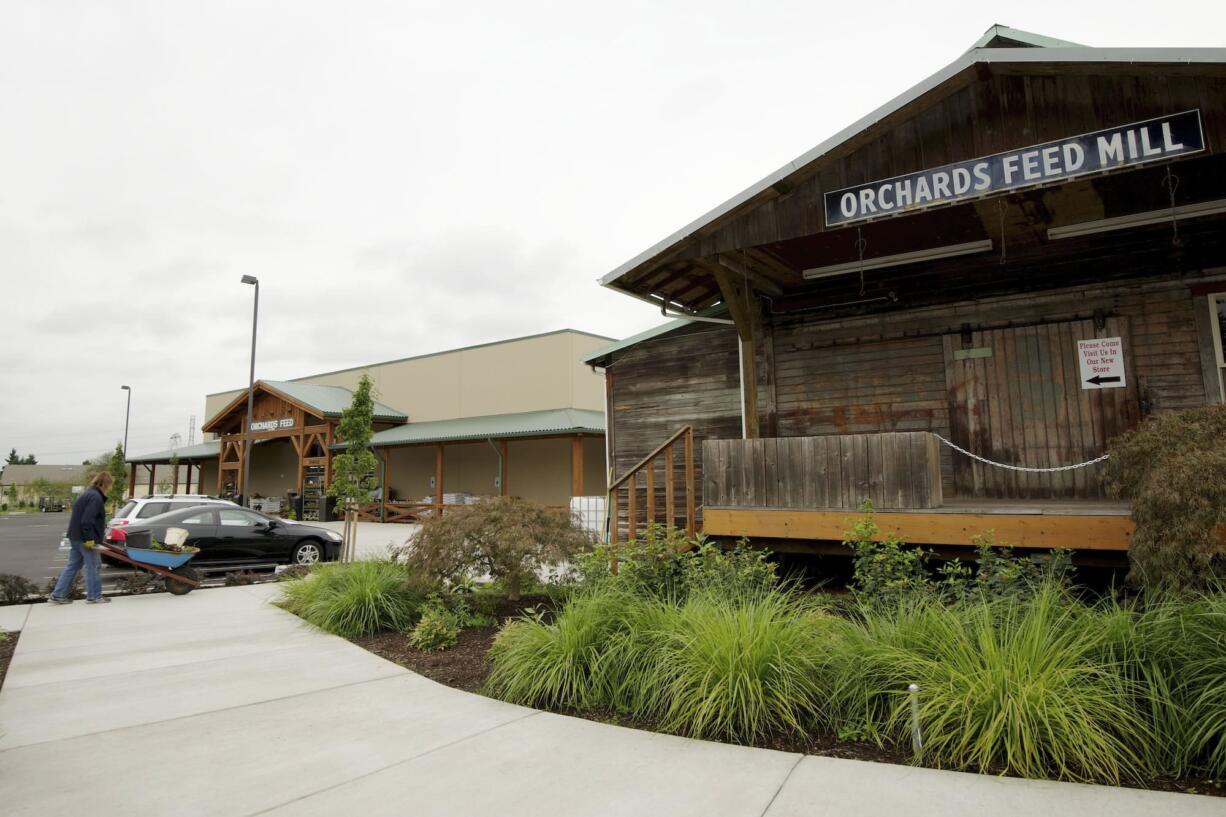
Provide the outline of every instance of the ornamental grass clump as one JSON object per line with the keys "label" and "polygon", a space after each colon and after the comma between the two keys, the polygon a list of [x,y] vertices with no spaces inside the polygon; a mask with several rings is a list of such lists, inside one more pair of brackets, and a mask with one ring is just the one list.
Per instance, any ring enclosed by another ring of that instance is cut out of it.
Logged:
{"label": "ornamental grass clump", "polygon": [[659,712],[661,726],[666,730],[698,738],[712,737],[751,742],[776,733],[803,734],[821,720],[827,695],[822,669],[830,626],[829,617],[791,592],[777,591],[736,599],[707,594],[694,595],[667,620],[668,629],[654,639],[655,655],[643,664],[648,670],[644,682],[662,697],[649,709]]}
{"label": "ornamental grass clump", "polygon": [[570,598],[552,621],[548,621],[541,615],[521,617],[508,623],[500,632],[490,650],[492,667],[485,688],[489,694],[507,701],[529,706],[586,708],[605,704],[604,683],[596,676],[596,665],[612,635],[623,627],[621,609],[628,596],[613,589],[603,589],[597,592],[583,593]]}
{"label": "ornamental grass clump", "polygon": [[866,608],[860,622],[847,622],[836,640],[831,662],[840,731],[850,730],[906,746],[910,728],[908,684],[919,685],[919,718],[924,740],[921,762],[940,767],[998,772],[1026,777],[1117,782],[1142,778],[1148,764],[1140,745],[1149,731],[1133,703],[1132,689],[1120,665],[1106,654],[1109,627],[1103,611],[1080,603],[1055,586],[1043,586],[1031,593],[948,604],[927,597],[903,602],[892,608]]}
{"label": "ornamental grass clump", "polygon": [[1107,655],[1123,667],[1134,692],[1134,705],[1146,722],[1147,734],[1137,743],[1155,773],[1179,778],[1195,771],[1216,780],[1226,776],[1226,594],[1217,592],[1204,595],[1152,597],[1130,607],[1116,607],[1108,631]]}
{"label": "ornamental grass clump", "polygon": [[282,607],[327,632],[350,638],[388,631],[408,631],[416,621],[426,595],[406,566],[384,561],[358,561],[322,565],[311,571],[305,578],[295,579],[285,583],[280,603]]}
{"label": "ornamental grass clump", "polygon": [[486,690],[502,699],[527,705],[588,708],[608,707],[636,720],[651,722],[666,731],[695,736],[750,741],[778,732],[802,733],[819,721],[825,696],[820,670],[831,619],[797,594],[781,590],[734,598],[697,592],[681,604],[604,585],[599,591],[572,597],[553,622],[525,618],[506,625],[491,651],[493,666]]}

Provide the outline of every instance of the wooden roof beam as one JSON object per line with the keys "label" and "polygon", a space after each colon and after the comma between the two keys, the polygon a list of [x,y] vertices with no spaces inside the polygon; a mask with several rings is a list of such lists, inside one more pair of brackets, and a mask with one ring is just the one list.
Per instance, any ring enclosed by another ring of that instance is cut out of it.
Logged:
{"label": "wooden roof beam", "polygon": [[719,254],[717,257],[719,266],[746,280],[750,287],[769,295],[777,297],[783,294],[782,288],[774,281],[743,263],[737,257],[726,254]]}

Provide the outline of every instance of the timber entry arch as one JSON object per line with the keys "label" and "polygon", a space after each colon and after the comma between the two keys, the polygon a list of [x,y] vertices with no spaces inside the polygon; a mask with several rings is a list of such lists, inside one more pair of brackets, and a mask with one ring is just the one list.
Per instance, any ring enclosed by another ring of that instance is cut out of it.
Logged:
{"label": "timber entry arch", "polygon": [[[292,449],[293,473],[292,484],[280,486],[302,496],[307,488],[325,487],[331,483],[332,447],[336,440],[336,427],[342,411],[352,402],[352,392],[342,387],[260,380],[254,385],[250,434],[253,448],[257,450],[264,444],[273,443],[288,444]],[[217,496],[247,496],[250,486],[243,485],[244,463],[255,451],[247,451],[247,394],[245,390],[202,426],[202,431],[218,434],[220,446],[216,486]],[[374,416],[376,430],[407,421],[406,415],[376,401]]]}

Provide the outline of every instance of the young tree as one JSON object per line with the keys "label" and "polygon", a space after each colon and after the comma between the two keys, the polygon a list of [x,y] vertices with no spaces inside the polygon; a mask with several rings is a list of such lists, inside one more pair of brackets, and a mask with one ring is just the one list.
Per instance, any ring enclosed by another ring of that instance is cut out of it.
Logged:
{"label": "young tree", "polygon": [[344,452],[335,456],[332,464],[333,480],[328,489],[329,495],[343,502],[350,499],[364,503],[378,483],[373,475],[377,460],[370,448],[370,442],[373,435],[373,419],[374,405],[373,384],[368,375],[363,374],[354,393],[351,405],[343,411],[336,431],[347,446]]}
{"label": "young tree", "polygon": [[12,448],[9,454],[6,459],[6,464],[21,464],[22,460],[18,455],[16,448]]}
{"label": "young tree", "polygon": [[107,494],[107,500],[115,513],[122,506],[127,488],[127,470],[122,443],[117,443],[107,462],[106,468],[112,476],[113,484]]}
{"label": "young tree", "polygon": [[20,460],[20,464],[31,465],[37,465],[37,459],[33,454],[29,454]]}

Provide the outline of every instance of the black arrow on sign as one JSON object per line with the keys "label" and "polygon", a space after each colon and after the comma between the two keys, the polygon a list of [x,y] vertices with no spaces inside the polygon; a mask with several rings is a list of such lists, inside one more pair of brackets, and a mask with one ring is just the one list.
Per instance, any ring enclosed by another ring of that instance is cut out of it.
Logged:
{"label": "black arrow on sign", "polygon": [[1120,382],[1121,378],[1118,376],[1105,376],[1097,375],[1092,378],[1087,379],[1087,383],[1092,383],[1096,385],[1101,385],[1104,383],[1109,383]]}

